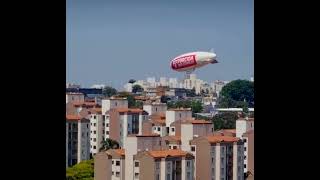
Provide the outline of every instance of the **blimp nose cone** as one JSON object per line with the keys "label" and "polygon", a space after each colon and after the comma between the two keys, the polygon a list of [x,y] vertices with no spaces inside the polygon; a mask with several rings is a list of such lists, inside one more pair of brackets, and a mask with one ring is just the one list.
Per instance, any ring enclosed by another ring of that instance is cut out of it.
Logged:
{"label": "blimp nose cone", "polygon": [[214,53],[210,53],[209,58],[210,56],[211,62],[212,64],[217,63],[218,63],[216,54]]}

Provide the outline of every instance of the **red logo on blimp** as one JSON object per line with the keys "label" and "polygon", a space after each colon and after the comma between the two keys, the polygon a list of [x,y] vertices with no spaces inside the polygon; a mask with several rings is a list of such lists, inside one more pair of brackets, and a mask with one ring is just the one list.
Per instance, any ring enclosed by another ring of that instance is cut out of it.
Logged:
{"label": "red logo on blimp", "polygon": [[187,56],[179,57],[173,60],[171,64],[172,69],[178,69],[185,68],[196,65],[197,64],[195,59],[195,55],[189,55]]}

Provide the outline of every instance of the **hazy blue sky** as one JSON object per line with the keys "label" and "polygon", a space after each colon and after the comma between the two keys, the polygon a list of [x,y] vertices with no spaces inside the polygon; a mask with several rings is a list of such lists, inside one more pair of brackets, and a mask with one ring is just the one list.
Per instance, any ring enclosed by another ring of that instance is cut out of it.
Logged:
{"label": "hazy blue sky", "polygon": [[158,78],[162,76],[182,78],[183,74],[171,70],[169,64],[170,60],[180,54],[192,51],[208,51],[213,48],[219,59],[219,63],[196,70],[197,77],[210,82],[214,80],[250,79],[254,71],[254,47],[253,0],[215,0],[207,1],[185,0],[159,1],[155,3],[151,1],[137,1],[122,3],[113,1],[93,0],[67,0],[66,48],[67,72],[67,82],[75,82],[87,87],[93,84],[107,84],[119,88],[131,78],[138,79],[145,79],[153,76]]}

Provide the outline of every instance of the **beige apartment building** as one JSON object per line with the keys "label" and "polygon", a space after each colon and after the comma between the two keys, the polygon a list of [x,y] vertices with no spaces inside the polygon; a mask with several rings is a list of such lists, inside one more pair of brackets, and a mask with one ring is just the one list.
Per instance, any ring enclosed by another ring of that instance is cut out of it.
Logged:
{"label": "beige apartment building", "polygon": [[243,165],[243,142],[239,138],[226,136],[202,136],[197,138],[196,138],[191,141],[191,151],[195,157],[195,167],[196,180],[210,179],[211,180],[244,180]]}
{"label": "beige apartment building", "polygon": [[95,157],[94,178],[96,180],[123,180],[127,179],[140,180],[194,180],[194,156],[187,152],[180,150],[156,150],[140,151],[136,154],[132,156],[132,162],[129,169],[125,162],[128,155],[125,152],[127,151],[124,149],[110,149],[110,150],[103,152],[98,153]]}

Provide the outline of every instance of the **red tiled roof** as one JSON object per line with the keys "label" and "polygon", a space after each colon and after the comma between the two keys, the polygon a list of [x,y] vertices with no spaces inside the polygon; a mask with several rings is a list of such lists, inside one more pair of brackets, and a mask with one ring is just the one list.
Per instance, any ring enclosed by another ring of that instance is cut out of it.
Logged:
{"label": "red tiled roof", "polygon": [[121,156],[124,156],[125,154],[125,149],[117,149],[113,150],[116,151],[114,152]]}
{"label": "red tiled roof", "polygon": [[150,155],[155,158],[165,158],[169,156],[174,157],[183,157],[187,155],[188,153],[179,149],[169,149],[171,150],[166,150],[152,151],[148,151],[149,155]]}
{"label": "red tiled roof", "polygon": [[80,120],[81,118],[81,116],[77,115],[66,115],[66,120]]}
{"label": "red tiled roof", "polygon": [[239,138],[228,136],[206,136],[206,138],[210,143],[214,143],[227,142],[235,142],[239,141]]}
{"label": "red tiled roof", "polygon": [[140,113],[144,111],[142,109],[134,108],[115,108],[116,111],[120,113],[130,113],[128,112],[136,113]]}

